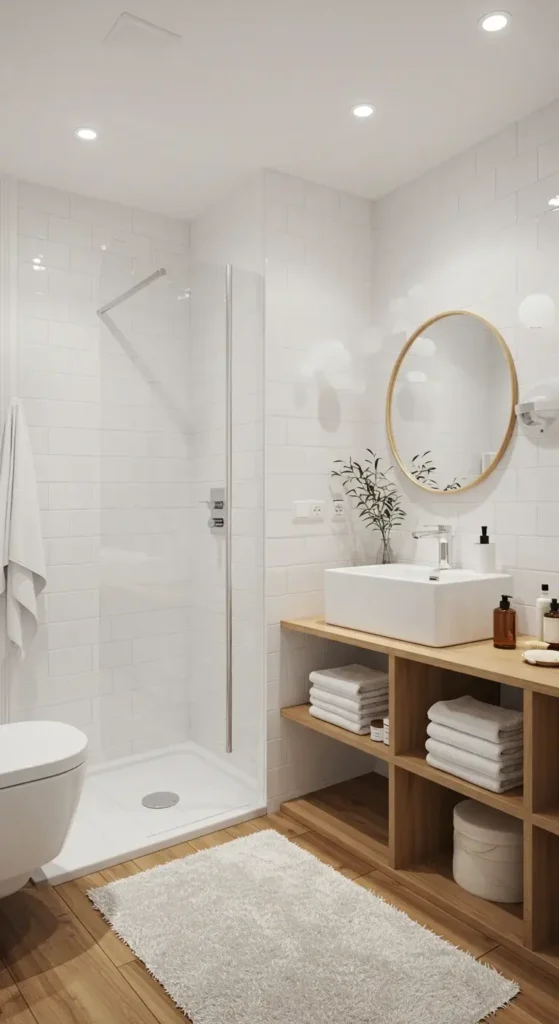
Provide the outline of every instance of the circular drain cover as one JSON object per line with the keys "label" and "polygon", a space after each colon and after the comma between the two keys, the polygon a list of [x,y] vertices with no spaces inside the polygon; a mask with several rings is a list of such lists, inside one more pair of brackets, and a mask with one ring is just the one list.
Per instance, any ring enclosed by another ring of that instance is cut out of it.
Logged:
{"label": "circular drain cover", "polygon": [[167,791],[149,793],[141,799],[142,805],[147,808],[152,809],[165,809],[171,807],[179,802],[179,795],[173,792]]}

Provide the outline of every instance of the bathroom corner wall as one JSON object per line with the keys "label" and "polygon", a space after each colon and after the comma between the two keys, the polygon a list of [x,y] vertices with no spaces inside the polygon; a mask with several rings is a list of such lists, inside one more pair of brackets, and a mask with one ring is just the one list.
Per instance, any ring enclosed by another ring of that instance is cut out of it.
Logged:
{"label": "bathroom corner wall", "polygon": [[[249,387],[262,371],[259,360],[265,354],[266,494],[265,502],[266,618],[266,669],[250,651],[246,658],[238,646],[250,622],[240,616],[235,649],[244,670],[235,674],[235,702],[242,723],[255,714],[255,694],[263,693],[263,675],[267,686],[267,786],[269,807],[276,808],[282,800],[371,769],[371,760],[282,722],[280,708],[306,699],[309,670],[350,660],[352,651],[293,634],[280,636],[280,619],[322,613],[322,574],[327,567],[372,557],[376,541],[360,532],[352,533],[347,521],[334,521],[329,477],[335,459],[372,444],[372,381],[366,377],[369,348],[376,343],[370,332],[373,259],[370,202],[272,171],[257,175],[191,225],[193,259],[208,264],[234,263],[234,278],[250,289],[250,275],[265,273],[265,353],[248,344],[246,355],[237,360],[237,388]],[[258,417],[239,433],[234,429],[234,502],[248,502],[251,507],[234,507],[234,607],[251,606],[251,577],[258,564],[257,493],[261,453],[258,447]],[[199,713],[193,706],[193,730],[204,728],[204,741],[219,750],[222,724],[208,717],[203,688],[208,686],[208,673],[202,673]],[[325,501],[325,518],[319,522],[294,522],[293,501],[312,497]],[[201,550],[207,550],[205,513],[194,511],[193,537],[200,538]],[[243,416],[252,406],[237,390],[236,415]],[[238,346],[251,337],[242,328],[234,340]],[[193,335],[193,357],[204,362],[204,345],[198,352]],[[260,674],[256,689],[249,682],[255,667]],[[209,432],[196,441],[203,449],[210,439]],[[216,376],[213,383],[220,397],[223,382]],[[198,501],[207,496],[207,487],[201,486]],[[213,565],[218,554],[199,563]],[[222,697],[218,691],[213,695],[219,708]],[[247,736],[239,745],[242,758]]]}
{"label": "bathroom corner wall", "polygon": [[[371,343],[371,304],[374,263],[369,201],[269,170],[264,174],[264,212],[266,271],[266,585],[268,729],[268,798],[271,809],[291,797],[371,769],[371,759],[282,721],[279,708],[307,699],[309,670],[351,661],[352,651],[295,634],[280,634],[280,619],[321,614],[324,568],[373,557],[376,541],[360,532],[352,533],[347,521],[333,521],[330,474],[335,460],[373,445],[372,383],[365,375]],[[294,522],[293,502],[302,499],[322,499],[326,505],[323,522]]]}
{"label": "bathroom corner wall", "polygon": [[[521,392],[537,383],[559,375],[559,346],[556,338],[559,322],[559,215],[551,211],[547,201],[559,192],[559,100],[514,124],[373,205],[377,258],[374,276],[373,320],[377,351],[370,354],[370,374],[376,376],[378,391],[375,444],[386,449],[382,400],[394,360],[407,337],[422,322],[440,311],[464,308],[485,316],[501,331],[509,345],[516,364]],[[433,557],[431,541],[412,542],[410,535],[415,526],[433,522],[451,522],[456,530],[455,559],[466,564],[484,523],[497,543],[498,566],[513,574],[512,588],[522,631],[535,632],[534,604],[542,583],[548,583],[552,592],[559,593],[559,444],[529,441],[518,428],[503,462],[487,481],[465,494],[431,498],[403,481],[409,515],[397,545],[398,557],[425,562]]]}

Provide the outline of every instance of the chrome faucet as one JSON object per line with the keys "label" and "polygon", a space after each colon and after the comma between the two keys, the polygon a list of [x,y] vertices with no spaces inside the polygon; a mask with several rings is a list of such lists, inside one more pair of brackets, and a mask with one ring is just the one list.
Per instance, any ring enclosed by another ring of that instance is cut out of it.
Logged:
{"label": "chrome faucet", "polygon": [[438,554],[438,565],[436,571],[447,570],[452,568],[450,562],[450,538],[452,535],[452,526],[440,524],[438,525],[424,528],[413,532],[411,537],[418,539],[425,537],[437,537],[439,549]]}

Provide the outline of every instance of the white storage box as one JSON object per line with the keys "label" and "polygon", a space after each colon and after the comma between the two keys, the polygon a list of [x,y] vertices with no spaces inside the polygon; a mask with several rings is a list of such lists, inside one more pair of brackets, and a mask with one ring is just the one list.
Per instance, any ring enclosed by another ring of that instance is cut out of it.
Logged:
{"label": "white storage box", "polygon": [[456,883],[470,893],[491,901],[507,903],[521,902],[523,897],[523,829],[522,822],[494,809],[472,800],[464,800],[454,807],[454,847],[453,872]]}

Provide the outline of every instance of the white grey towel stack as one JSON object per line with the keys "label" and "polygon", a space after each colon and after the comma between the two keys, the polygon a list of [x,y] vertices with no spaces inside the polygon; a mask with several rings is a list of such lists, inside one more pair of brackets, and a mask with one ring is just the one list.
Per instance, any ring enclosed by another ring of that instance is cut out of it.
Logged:
{"label": "white grey towel stack", "polygon": [[373,719],[382,717],[388,713],[388,676],[386,672],[368,668],[357,663],[337,668],[310,672],[310,681],[312,685],[310,691],[310,715],[360,735],[369,735],[370,725]]}
{"label": "white grey towel stack", "polygon": [[481,702],[468,695],[454,700],[436,702],[428,711],[429,723],[427,730],[427,762],[436,768],[497,793],[503,792],[521,785],[523,777],[523,717],[521,712]]}

